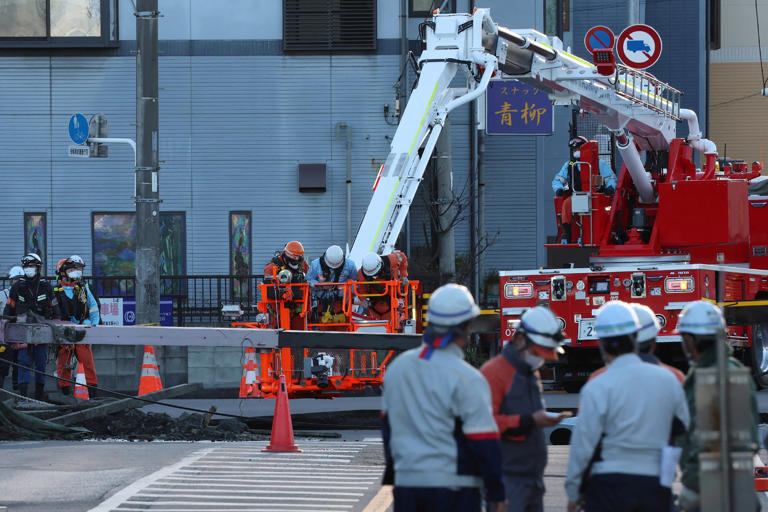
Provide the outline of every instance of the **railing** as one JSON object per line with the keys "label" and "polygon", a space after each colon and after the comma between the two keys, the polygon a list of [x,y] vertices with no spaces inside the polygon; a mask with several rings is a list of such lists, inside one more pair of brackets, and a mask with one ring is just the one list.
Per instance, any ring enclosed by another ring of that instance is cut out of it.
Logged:
{"label": "railing", "polygon": [[648,73],[619,64],[617,68],[618,72],[615,87],[617,93],[627,98],[642,104],[649,108],[667,116],[679,122],[681,92]]}

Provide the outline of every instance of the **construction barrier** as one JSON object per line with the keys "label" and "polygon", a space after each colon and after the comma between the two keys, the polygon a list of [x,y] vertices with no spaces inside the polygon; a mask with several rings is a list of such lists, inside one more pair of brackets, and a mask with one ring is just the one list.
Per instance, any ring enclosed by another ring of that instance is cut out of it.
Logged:
{"label": "construction barrier", "polygon": [[162,390],[162,383],[153,347],[145,344],[145,349],[139,386],[138,396]]}

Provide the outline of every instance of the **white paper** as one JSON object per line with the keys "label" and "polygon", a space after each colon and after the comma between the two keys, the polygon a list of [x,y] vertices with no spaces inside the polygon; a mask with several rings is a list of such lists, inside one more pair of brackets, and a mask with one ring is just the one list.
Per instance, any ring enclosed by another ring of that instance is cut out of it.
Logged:
{"label": "white paper", "polygon": [[671,488],[676,476],[677,467],[682,452],[682,448],[670,446],[666,446],[662,448],[660,474],[659,479],[660,485]]}

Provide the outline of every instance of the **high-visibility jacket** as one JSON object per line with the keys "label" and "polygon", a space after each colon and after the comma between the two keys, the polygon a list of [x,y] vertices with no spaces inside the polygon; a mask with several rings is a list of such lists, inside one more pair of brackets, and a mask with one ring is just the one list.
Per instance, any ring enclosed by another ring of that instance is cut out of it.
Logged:
{"label": "high-visibility jacket", "polygon": [[[303,282],[306,273],[309,267],[306,261],[302,260],[299,269],[294,269],[288,266],[284,261],[281,253],[270,260],[265,267],[264,272],[264,278],[276,280],[278,272],[287,269],[292,273],[292,283],[297,282]],[[301,274],[301,278],[297,279],[295,278],[297,274]]]}

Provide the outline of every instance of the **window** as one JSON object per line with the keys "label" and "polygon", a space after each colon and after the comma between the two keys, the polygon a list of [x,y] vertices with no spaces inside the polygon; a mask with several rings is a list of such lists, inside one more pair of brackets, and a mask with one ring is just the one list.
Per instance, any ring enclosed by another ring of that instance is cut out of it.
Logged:
{"label": "window", "polygon": [[283,45],[285,51],[318,52],[351,51],[360,51],[375,50],[377,37],[376,0],[283,0]]}
{"label": "window", "polygon": [[117,0],[0,0],[0,47],[100,47],[117,45]]}
{"label": "window", "polygon": [[556,36],[561,39],[563,38],[563,33],[570,30],[570,0],[545,0],[544,5],[544,32],[549,36]]}
{"label": "window", "polygon": [[[443,4],[444,0],[409,0],[409,17],[428,17],[432,16],[433,11],[438,8]],[[448,13],[448,12],[455,13],[456,11],[456,0],[449,0],[441,12]]]}

